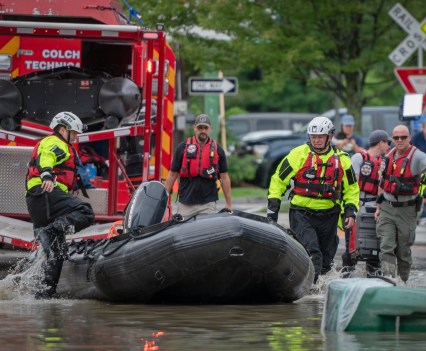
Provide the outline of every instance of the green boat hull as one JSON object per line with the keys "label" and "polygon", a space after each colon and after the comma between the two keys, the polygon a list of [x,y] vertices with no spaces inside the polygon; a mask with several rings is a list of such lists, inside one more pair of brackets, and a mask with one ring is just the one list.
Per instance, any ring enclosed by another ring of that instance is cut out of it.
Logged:
{"label": "green boat hull", "polygon": [[401,287],[391,287],[387,288],[379,287],[374,288],[368,288],[365,292],[355,313],[345,331],[377,331],[394,332],[398,331],[403,332],[426,332],[426,289]]}
{"label": "green boat hull", "polygon": [[367,331],[382,332],[426,332],[426,289],[396,286],[378,279],[351,278],[353,279],[339,279],[330,282],[327,289],[322,325],[322,331],[338,331],[363,332]]}

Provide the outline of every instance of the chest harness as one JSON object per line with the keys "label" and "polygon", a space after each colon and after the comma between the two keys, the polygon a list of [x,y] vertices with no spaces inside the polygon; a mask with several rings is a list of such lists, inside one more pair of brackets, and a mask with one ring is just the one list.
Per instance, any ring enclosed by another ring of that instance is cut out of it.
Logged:
{"label": "chest harness", "polygon": [[415,176],[411,173],[410,166],[410,162],[417,147],[411,146],[402,156],[395,160],[396,148],[392,149],[384,158],[382,165],[383,169],[382,186],[385,191],[393,195],[397,199],[399,195],[415,195],[418,193],[420,186],[420,175]]}
{"label": "chest harness", "polygon": [[341,185],[344,172],[338,155],[335,147],[333,147],[334,153],[324,163],[321,159],[315,152],[311,150],[304,164],[295,176],[294,188],[293,188],[291,196],[295,194],[313,198],[323,198],[330,199],[334,202],[341,199]]}
{"label": "chest harness", "polygon": [[[378,188],[380,180],[380,166],[382,162],[382,156],[377,159],[371,156],[367,151],[363,150],[361,154],[363,158],[363,161],[360,168],[359,178],[358,183],[361,191],[365,193],[364,199],[362,199],[363,202],[375,200],[378,193]],[[375,196],[373,198],[367,198],[367,194]]]}
{"label": "chest harness", "polygon": [[202,147],[197,143],[194,137],[192,137],[187,139],[182,160],[182,166],[180,172],[180,177],[187,178],[200,177],[214,181],[218,180],[219,174],[218,163],[219,159],[217,143],[216,141],[211,139]]}

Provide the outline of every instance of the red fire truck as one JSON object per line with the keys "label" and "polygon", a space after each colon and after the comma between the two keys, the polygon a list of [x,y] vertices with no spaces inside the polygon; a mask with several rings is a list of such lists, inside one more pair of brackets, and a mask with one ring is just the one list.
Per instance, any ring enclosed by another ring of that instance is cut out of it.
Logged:
{"label": "red fire truck", "polygon": [[[130,23],[126,18],[119,0],[65,0],[61,1],[41,0],[0,0],[0,202],[0,217],[16,220],[21,224],[29,219],[24,198],[24,179],[31,149],[39,139],[52,132],[48,126],[52,117],[60,111],[71,111],[77,114],[89,128],[89,132],[79,136],[78,146],[90,145],[93,149],[101,144],[106,152],[103,156],[108,160],[107,176],[92,179],[96,189],[87,189],[98,223],[121,219],[123,211],[132,193],[141,181],[162,180],[170,169],[172,146],[175,57],[160,23],[153,29]],[[8,237],[9,233],[0,220],[0,241],[11,243]],[[129,177],[128,172],[129,160],[139,169]],[[26,246],[15,242],[16,246]]]}

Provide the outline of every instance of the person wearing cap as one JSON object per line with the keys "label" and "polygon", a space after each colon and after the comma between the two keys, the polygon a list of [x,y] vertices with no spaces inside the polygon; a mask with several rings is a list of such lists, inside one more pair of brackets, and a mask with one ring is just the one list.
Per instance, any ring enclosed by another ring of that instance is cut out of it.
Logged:
{"label": "person wearing cap", "polygon": [[[388,133],[383,130],[374,130],[369,137],[369,149],[354,154],[351,158],[352,165],[360,188],[360,206],[365,206],[366,203],[376,203],[381,173],[380,168],[383,157],[389,150],[391,140]],[[342,256],[342,263],[344,268],[344,273],[353,271],[356,263],[356,255],[355,253],[356,245],[355,241],[356,237],[356,224],[350,229],[345,231],[345,251]],[[378,260],[368,259],[366,265],[368,274],[374,274],[378,270],[380,265]]]}
{"label": "person wearing cap", "polygon": [[420,208],[422,199],[419,194],[421,174],[426,172],[426,154],[410,144],[411,140],[409,129],[404,125],[398,125],[393,130],[392,137],[395,147],[385,156],[381,166],[382,172],[381,182],[380,182],[375,215],[377,221],[376,232],[380,240],[380,250],[379,257],[383,275],[395,278],[397,274],[404,283],[408,281],[412,263],[411,248],[415,239],[416,222],[417,212]]}
{"label": "person wearing cap", "polygon": [[425,153],[426,153],[426,119],[424,119],[422,123],[422,129],[413,135],[412,139],[411,141],[412,145],[416,146],[419,150]]}
{"label": "person wearing cap", "polygon": [[50,124],[53,133],[39,141],[33,150],[29,164],[26,182],[26,203],[33,224],[35,237],[46,255],[47,260],[42,264],[43,271],[42,284],[36,292],[35,298],[50,298],[56,293],[56,289],[61,273],[63,262],[67,256],[66,234],[77,232],[93,224],[94,218],[94,212],[90,204],[71,193],[76,187],[77,171],[76,167],[79,163],[77,152],[71,145],[77,141],[77,136],[85,131],[86,127],[76,115],[71,112],[61,112],[54,116]]}
{"label": "person wearing cap", "polygon": [[174,154],[170,171],[165,182],[165,186],[168,193],[172,193],[174,183],[179,177],[179,187],[178,194],[177,213],[184,217],[188,217],[199,214],[207,214],[217,212],[216,202],[218,201],[218,189],[217,181],[219,180],[222,188],[226,204],[225,207],[229,212],[232,208],[231,195],[231,182],[228,173],[228,168],[226,156],[222,147],[214,140],[209,136],[212,130],[211,122],[209,116],[205,114],[201,114],[196,117],[193,127],[194,136],[189,137],[186,141],[179,144]]}
{"label": "person wearing cap", "polygon": [[293,149],[283,158],[271,179],[267,198],[268,198],[267,218],[273,223],[277,222],[282,198],[289,189],[290,207],[289,214],[290,226],[297,240],[302,243],[310,253],[315,272],[314,277],[314,283],[316,283],[320,275],[324,275],[332,269],[334,257],[337,251],[339,240],[337,233],[337,226],[341,210],[343,206],[346,228],[352,227],[355,222],[359,199],[359,189],[349,157],[346,153],[336,148],[331,142],[334,132],[334,126],[330,119],[319,115],[309,123],[307,131],[309,142]]}
{"label": "person wearing cap", "polygon": [[[413,135],[412,139],[411,141],[412,145],[416,146],[419,150],[425,153],[426,153],[426,119],[424,119],[422,123],[422,129]],[[423,209],[420,215],[419,220],[419,225],[423,226],[426,225],[426,204],[424,199],[423,202]],[[423,185],[421,191],[422,195],[423,194],[425,185],[426,184],[421,184]],[[426,175],[423,175],[423,183],[426,181]]]}
{"label": "person wearing cap", "polygon": [[354,134],[355,124],[355,120],[353,116],[349,114],[346,114],[341,117],[341,132],[337,134],[335,138],[333,138],[333,143],[341,150],[347,152],[351,157],[355,153],[362,151],[363,144],[362,139],[358,136]]}

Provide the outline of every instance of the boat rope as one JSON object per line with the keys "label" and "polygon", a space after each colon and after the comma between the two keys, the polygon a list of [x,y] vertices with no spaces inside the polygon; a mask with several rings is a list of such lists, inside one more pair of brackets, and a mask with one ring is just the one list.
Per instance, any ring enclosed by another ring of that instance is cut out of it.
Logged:
{"label": "boat rope", "polygon": [[181,217],[174,218],[177,216],[175,215],[171,221],[160,223],[159,228],[156,230],[147,232],[146,229],[151,227],[138,227],[129,232],[129,236],[133,239],[135,240],[139,240],[147,238],[159,233],[164,230],[172,226],[177,224],[181,224],[187,222],[197,216],[188,217],[190,218],[184,219],[179,215]]}
{"label": "boat rope", "polygon": [[87,239],[89,240],[83,240],[79,242],[74,242],[73,240],[69,246],[68,256],[68,260],[72,262],[76,262],[70,257],[74,254],[83,254],[83,259],[94,259],[95,255],[92,254],[95,249],[100,246],[107,243],[109,241],[105,239],[99,240]]}
{"label": "boat rope", "polygon": [[176,214],[171,221],[164,222],[160,223],[147,227],[142,226],[135,228],[131,229],[128,233],[117,236],[115,240],[122,240],[123,243],[109,251],[105,251],[111,241],[108,241],[106,245],[102,249],[102,255],[106,257],[114,253],[127,243],[132,240],[136,241],[137,240],[145,239],[154,235],[155,235],[172,226],[180,223],[184,223],[193,218],[193,216],[185,220],[181,217],[177,217]]}
{"label": "boat rope", "polygon": [[132,240],[132,238],[128,238],[125,240],[123,240],[121,244],[115,247],[111,250],[110,251],[106,251],[106,249],[112,241],[113,240],[108,240],[105,246],[102,248],[101,255],[106,257],[114,253],[120,249],[122,247],[130,241]]}

